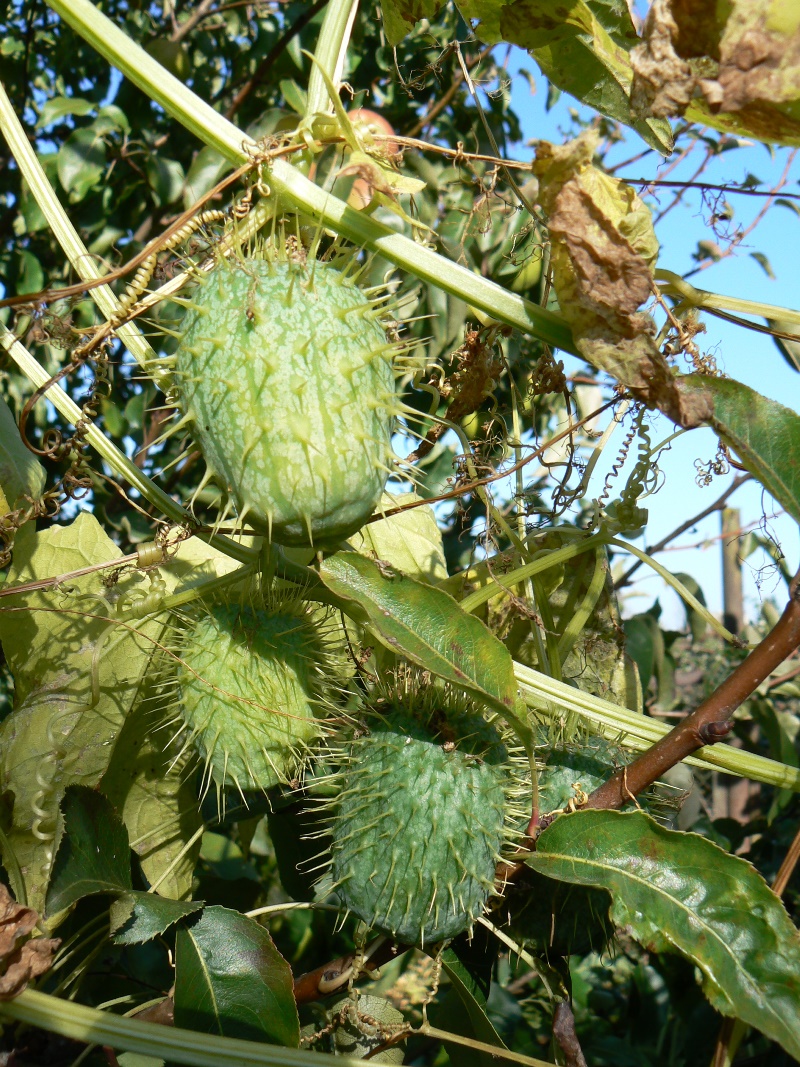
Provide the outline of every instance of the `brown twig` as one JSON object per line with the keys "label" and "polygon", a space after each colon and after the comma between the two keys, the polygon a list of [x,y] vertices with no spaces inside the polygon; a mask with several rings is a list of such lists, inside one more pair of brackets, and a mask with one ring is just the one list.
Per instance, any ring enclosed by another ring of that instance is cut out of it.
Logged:
{"label": "brown twig", "polygon": [[797,577],[792,584],[790,599],[779,621],[772,630],[720,686],[692,713],[683,720],[668,734],[632,763],[619,771],[590,795],[587,807],[604,809],[619,808],[656,781],[669,769],[703,746],[722,740],[732,729],[732,714],[778,666],[800,646],[800,599]]}
{"label": "brown twig", "polygon": [[[705,183],[692,181],[666,181],[658,179],[628,178],[623,176],[622,180],[630,184],[637,184],[645,186],[673,187],[683,189],[698,189],[702,191],[716,191],[727,193],[761,197],[771,197],[775,195],[775,190],[760,190],[752,188],[745,188],[734,185]],[[794,200],[800,200],[800,194],[784,193],[784,198]]]}
{"label": "brown twig", "polygon": [[571,1007],[567,1001],[560,1001],[556,1006],[553,1018],[552,1027],[553,1037],[564,1054],[564,1061],[565,1067],[588,1067],[576,1033],[574,1016]]}
{"label": "brown twig", "polygon": [[788,179],[790,169],[797,152],[797,148],[790,152],[782,174],[775,186],[771,189],[765,202],[749,226],[737,233],[726,249],[718,256],[703,261],[695,268],[685,274],[683,278],[688,278],[704,270],[732,254],[742,242],[760,223],[770,209],[777,195],[786,183]]}
{"label": "brown twig", "polygon": [[[294,982],[294,994],[297,1005],[314,1001],[346,989],[353,976],[353,970],[358,954],[354,952],[327,963],[296,978]],[[406,946],[396,945],[390,939],[380,938],[381,943],[375,942],[373,951],[368,947],[362,954],[361,973],[374,971],[407,950]]]}
{"label": "brown twig", "polygon": [[[660,552],[674,539],[714,512],[722,509],[734,491],[751,478],[750,474],[737,476],[730,485],[715,502],[699,513],[680,525],[655,545],[645,549],[646,554],[651,555]],[[629,568],[614,584],[615,589],[619,589],[627,585],[633,573],[644,563],[640,560],[636,560]]]}

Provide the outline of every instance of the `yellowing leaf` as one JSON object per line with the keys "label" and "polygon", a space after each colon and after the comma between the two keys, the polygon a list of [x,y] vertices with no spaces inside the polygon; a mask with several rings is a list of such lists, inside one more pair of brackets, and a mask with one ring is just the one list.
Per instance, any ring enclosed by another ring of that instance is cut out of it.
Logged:
{"label": "yellowing leaf", "polygon": [[[370,523],[350,538],[350,544],[360,553],[385,562],[410,577],[433,583],[448,578],[441,535],[433,510],[429,505],[423,505]],[[419,497],[412,493],[393,495],[385,492],[379,504],[378,513],[418,501]]]}

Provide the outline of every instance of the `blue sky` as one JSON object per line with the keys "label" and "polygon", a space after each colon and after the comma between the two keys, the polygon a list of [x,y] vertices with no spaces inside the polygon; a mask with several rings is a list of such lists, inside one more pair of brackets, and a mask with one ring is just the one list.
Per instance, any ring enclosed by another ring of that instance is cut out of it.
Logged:
{"label": "blue sky", "polygon": [[[691,282],[699,288],[788,307],[800,308],[797,261],[800,247],[800,216],[785,207],[775,205],[735,254],[692,277]],[[703,316],[708,332],[697,339],[701,350],[713,352],[721,369],[729,376],[794,409],[800,408],[800,375],[790,369],[769,336],[745,330],[710,316]],[[717,442],[711,430],[699,429],[683,435],[662,458],[665,486],[644,502],[651,516],[646,537],[652,544],[714,501],[737,473],[715,478],[710,486],[701,489],[695,482],[694,461],[712,459]],[[514,50],[508,69],[513,73],[512,104],[520,117],[526,140],[541,138],[561,142],[570,123],[568,110],[577,106],[573,98],[563,95],[551,112],[545,111],[546,84],[525,52]],[[661,244],[659,267],[682,273],[695,265],[691,255],[700,239],[715,239],[705,224],[700,194],[694,190],[656,227]],[[773,150],[756,142],[714,158],[699,180],[719,184],[743,180],[748,172],[757,175],[769,189],[780,176],[787,161],[788,149]],[[712,540],[707,548],[664,552],[658,560],[671,571],[691,573],[702,587],[711,610],[722,611],[720,540]],[[750,619],[757,615],[761,599],[774,594],[782,607],[785,597],[781,581],[766,573],[759,591],[758,570],[768,561],[760,551],[743,565],[746,606]],[[646,609],[657,595],[661,595],[665,624],[679,625],[683,616],[676,598],[657,576],[643,576],[637,587],[640,595],[627,601],[626,614]],[[781,510],[756,483],[748,483],[737,491],[730,504],[740,508],[743,526]],[[800,540],[796,524],[784,514],[767,522],[770,533],[777,538],[793,570],[800,564]],[[676,541],[675,545],[693,545],[719,536],[719,515],[712,515]],[[746,227],[762,206],[762,198],[731,195],[727,199],[735,210],[734,223]],[[624,177],[657,177],[664,166],[654,154],[619,171]],[[623,145],[615,147],[612,162],[621,162],[646,147],[632,130]],[[665,416],[654,418],[653,442],[663,440],[675,429]],[[697,165],[693,155],[668,176],[674,180],[690,180]],[[800,154],[792,166],[784,192],[800,193]],[[767,255],[776,278],[772,280],[749,254],[755,250]],[[517,73],[520,67],[536,73],[537,92],[532,96],[527,79]],[[601,461],[593,485],[600,486],[609,464]],[[514,149],[517,158],[530,159],[533,150],[521,145]],[[618,432],[608,452],[611,460],[623,436]],[[671,202],[670,190],[659,192],[661,208]],[[567,367],[581,364],[566,357]]]}

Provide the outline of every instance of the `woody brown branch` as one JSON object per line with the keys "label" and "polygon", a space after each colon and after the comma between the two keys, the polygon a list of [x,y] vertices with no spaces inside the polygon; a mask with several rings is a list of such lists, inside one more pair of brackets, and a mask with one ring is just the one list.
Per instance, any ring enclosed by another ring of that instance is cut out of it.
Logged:
{"label": "woody brown branch", "polygon": [[632,763],[619,771],[590,795],[586,808],[619,808],[656,781],[670,768],[700,748],[722,740],[732,729],[734,712],[778,666],[800,646],[800,588],[796,577],[792,584],[790,600],[776,626],[718,688],[692,713],[681,722],[668,734]]}

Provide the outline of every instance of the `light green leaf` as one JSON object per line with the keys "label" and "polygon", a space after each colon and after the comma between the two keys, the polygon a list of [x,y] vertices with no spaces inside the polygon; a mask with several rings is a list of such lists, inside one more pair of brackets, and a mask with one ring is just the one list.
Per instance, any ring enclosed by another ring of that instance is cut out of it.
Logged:
{"label": "light green leaf", "polygon": [[16,507],[24,504],[23,498],[27,496],[37,500],[44,490],[46,478],[44,469],[36,457],[22,442],[15,418],[5,400],[0,396],[0,517]]}
{"label": "light green leaf", "polygon": [[218,152],[214,149],[209,147],[202,147],[196,155],[186,175],[183,196],[184,207],[188,209],[202,196],[215,186],[230,168],[229,162]]}
{"label": "light green leaf", "polygon": [[117,893],[131,888],[130,853],[126,831],[112,805],[102,794],[86,787],[74,786],[67,789],[62,805],[64,823],[47,895],[46,913],[49,917],[68,908],[83,897],[100,893]]}
{"label": "light green leaf", "polygon": [[199,910],[204,906],[202,902],[194,901],[184,902],[166,899],[151,893],[130,890],[123,893],[112,902],[110,909],[110,931],[116,944],[133,944],[146,942],[164,933],[168,928],[181,919]]}
{"label": "light green leaf", "polygon": [[355,603],[365,612],[372,630],[392,651],[405,655],[413,662],[483,700],[506,716],[513,716],[516,700],[516,688],[511,657],[500,641],[477,619],[465,613],[449,595],[354,553],[342,552],[330,557],[321,564],[320,576],[327,587],[338,596]]}
{"label": "light green leaf", "polygon": [[[404,1024],[404,1016],[388,999],[367,994],[359,994],[357,1004],[347,995],[332,1003],[328,1009],[328,1019],[339,1019],[332,1032],[332,1039],[336,1056],[347,1056],[356,1059],[364,1059],[369,1055],[370,1060],[379,1063],[403,1064],[405,1051],[405,1041],[378,1052],[373,1051],[384,1045],[392,1027]],[[364,1016],[377,1021],[377,1026],[363,1020]],[[344,1020],[340,1014],[344,1011]]]}
{"label": "light green leaf", "polygon": [[293,992],[293,979],[289,966],[276,949],[268,932],[253,920],[226,908],[215,906],[205,909],[199,919],[181,928],[176,940],[175,979],[174,997],[176,1025],[205,1032],[298,1048],[299,1043],[299,1024]]}
{"label": "light green leaf", "polygon": [[777,402],[764,397],[736,380],[689,374],[677,381],[682,394],[704,411],[704,420],[737,455],[746,468],[796,521],[800,521],[800,415]]}
{"label": "light green leaf", "polygon": [[[118,598],[134,591],[142,576],[123,576],[111,591],[105,588],[96,572],[59,587],[4,598],[0,613],[0,639],[15,682],[16,709],[0,724],[0,792],[8,790],[15,800],[6,835],[25,873],[30,904],[41,911],[52,860],[61,799],[68,784],[96,786],[106,769],[127,711],[133,704],[163,622],[151,619],[130,628],[111,626]],[[6,588],[116,559],[120,553],[91,514],[82,512],[69,526],[57,526],[18,541]],[[93,672],[98,700],[93,697]]]}
{"label": "light green leaf", "polygon": [[51,125],[69,115],[85,116],[93,111],[96,106],[93,102],[82,98],[74,97],[59,97],[50,98],[43,104],[36,123],[36,128],[41,129]]}
{"label": "light green leaf", "polygon": [[697,835],[666,830],[642,813],[586,810],[560,816],[538,839],[537,850],[525,862],[549,878],[607,889],[612,895],[611,918],[651,952],[678,951],[702,971],[704,992],[717,1010],[745,1021],[780,1043],[794,1058],[800,1058],[800,936],[779,900],[751,865]]}
{"label": "light green leaf", "polygon": [[797,340],[783,337],[773,337],[774,342],[786,361],[793,370],[800,372],[800,330],[796,323],[775,319],[767,319],[767,323],[771,329],[779,333],[788,334],[797,338]]}
{"label": "light green leaf", "polygon": [[[427,504],[371,522],[350,538],[351,546],[361,554],[387,563],[410,577],[431,583],[446,579],[448,575],[441,536],[433,509]],[[422,499],[414,493],[397,494],[384,493],[378,506],[378,514]]]}
{"label": "light green leaf", "polygon": [[148,180],[156,206],[165,206],[173,203],[180,197],[185,181],[185,177],[182,165],[177,160],[167,159],[159,155],[149,157],[145,167]]}

